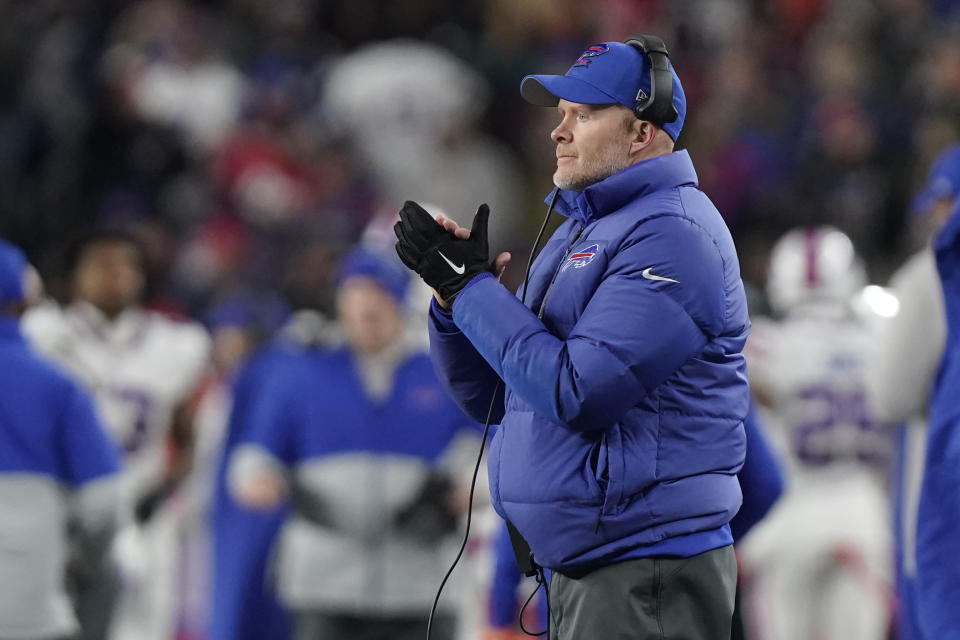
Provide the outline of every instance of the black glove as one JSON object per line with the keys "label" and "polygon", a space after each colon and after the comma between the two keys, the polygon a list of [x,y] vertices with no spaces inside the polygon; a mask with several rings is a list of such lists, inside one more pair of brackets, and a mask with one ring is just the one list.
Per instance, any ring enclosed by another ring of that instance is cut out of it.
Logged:
{"label": "black glove", "polygon": [[397,512],[394,517],[394,525],[398,531],[427,545],[433,544],[456,531],[458,518],[449,506],[453,489],[453,483],[447,475],[439,472],[435,472],[430,474],[413,500]]}
{"label": "black glove", "polygon": [[485,203],[480,206],[473,220],[470,237],[466,239],[459,238],[444,229],[434,218],[415,202],[406,201],[400,212],[400,221],[393,226],[398,240],[395,247],[400,259],[406,266],[420,275],[424,282],[437,291],[444,301],[450,302],[475,275],[493,269],[489,257],[487,226],[489,208]]}

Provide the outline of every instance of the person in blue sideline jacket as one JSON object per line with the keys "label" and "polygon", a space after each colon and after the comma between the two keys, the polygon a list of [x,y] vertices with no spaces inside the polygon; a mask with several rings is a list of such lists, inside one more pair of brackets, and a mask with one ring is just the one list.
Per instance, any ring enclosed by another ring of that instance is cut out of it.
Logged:
{"label": "person in blue sideline jacket", "polygon": [[[293,634],[289,613],[279,602],[269,577],[270,553],[277,535],[290,513],[289,501],[278,502],[274,507],[248,508],[234,500],[227,484],[229,461],[236,447],[246,439],[252,428],[251,420],[267,381],[290,362],[325,346],[331,337],[331,322],[315,309],[302,308],[289,315],[281,329],[265,343],[258,346],[238,367],[231,381],[232,400],[214,482],[211,524],[213,532],[212,587],[206,640],[289,640]],[[259,329],[275,320],[268,312],[256,321]]]}
{"label": "person in blue sideline jacket", "polygon": [[888,286],[899,301],[899,312],[882,326],[876,340],[881,347],[868,367],[868,396],[881,421],[894,425],[893,463],[891,467],[896,603],[894,619],[897,640],[927,640],[922,633],[916,602],[916,538],[919,497],[922,480],[931,396],[947,333],[943,294],[932,244],[933,237],[947,220],[960,191],[960,143],[949,146],[937,156],[927,174],[925,185],[913,198],[911,204],[912,224],[923,228],[924,244],[892,274]]}
{"label": "person in blue sideline jacket", "polygon": [[278,601],[267,577],[269,553],[277,533],[289,514],[289,503],[281,502],[272,508],[250,509],[236,502],[231,495],[226,482],[229,459],[236,446],[249,434],[251,413],[260,390],[276,368],[310,347],[302,341],[283,333],[256,350],[241,367],[232,383],[233,398],[215,483],[212,516],[213,538],[213,567],[211,607],[208,634],[209,640],[288,640],[291,636],[291,625],[288,613]]}
{"label": "person in blue sideline jacket", "polygon": [[0,463],[0,585],[0,640],[26,639],[49,640],[73,637],[80,631],[66,587],[81,590],[106,570],[105,558],[118,525],[120,499],[119,454],[97,418],[91,399],[73,380],[31,351],[19,328],[19,320],[30,301],[43,295],[39,277],[18,248],[0,239]]}
{"label": "person in blue sideline jacket", "polygon": [[[406,331],[402,303],[410,278],[395,256],[360,247],[347,254],[338,271],[336,290],[337,316],[344,340],[291,358],[273,369],[250,410],[249,427],[231,455],[226,480],[235,501],[250,508],[272,509],[289,497],[292,507],[276,543],[274,574],[279,600],[291,613],[296,640],[422,640],[436,590],[456,549],[459,510],[467,474],[458,455],[461,445],[473,450],[477,443],[476,424],[465,416],[444,391],[423,348],[422,338]],[[444,602],[431,626],[434,640],[452,640],[456,630],[455,612]]]}
{"label": "person in blue sideline jacket", "polygon": [[482,204],[469,231],[446,218],[435,220],[415,202],[405,202],[395,228],[398,255],[437,293],[430,309],[431,355],[452,395],[472,417],[500,425],[491,444],[488,465],[491,500],[497,512],[525,538],[538,565],[550,569],[550,639],[651,638],[727,639],[730,631],[737,573],[729,522],[742,502],[737,477],[745,455],[744,421],[750,400],[742,349],[750,326],[735,247],[722,217],[698,185],[690,155],[674,146],[685,117],[685,96],[661,41],[648,35],[590,46],[563,76],[526,76],[520,93],[533,104],[556,106],[559,122],[551,134],[558,158],[550,204],[566,218],[540,251],[517,297],[499,283],[493,272],[506,264],[505,254],[491,262],[487,241],[488,208]]}
{"label": "person in blue sideline jacket", "polygon": [[943,292],[947,331],[945,347],[931,395],[925,464],[917,518],[915,600],[917,616],[924,638],[949,639],[960,638],[960,568],[956,560],[960,555],[960,437],[960,311],[960,201],[958,199],[948,220],[935,238],[933,247]]}

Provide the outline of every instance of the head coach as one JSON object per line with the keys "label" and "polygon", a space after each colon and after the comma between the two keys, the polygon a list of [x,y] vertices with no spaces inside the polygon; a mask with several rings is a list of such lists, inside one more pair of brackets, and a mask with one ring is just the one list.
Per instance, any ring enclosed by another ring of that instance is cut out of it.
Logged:
{"label": "head coach", "polygon": [[510,257],[489,258],[486,228],[488,208],[482,204],[469,231],[446,218],[433,219],[414,202],[406,202],[395,227],[398,255],[437,292],[430,310],[431,355],[451,394],[474,418],[499,424],[487,460],[494,508],[528,541],[535,563],[550,569],[550,638],[555,640],[728,639],[737,573],[728,522],[740,507],[741,492],[735,475],[744,460],[748,390],[742,349],[750,327],[735,247],[719,212],[700,189],[689,154],[673,148],[684,121],[687,101],[662,41],[652,36],[634,36],[625,41],[591,45],[563,76],[531,75],[523,79],[520,92],[529,103],[557,108],[559,123],[551,133],[558,161],[548,207],[566,218],[541,249],[516,297],[493,275]]}

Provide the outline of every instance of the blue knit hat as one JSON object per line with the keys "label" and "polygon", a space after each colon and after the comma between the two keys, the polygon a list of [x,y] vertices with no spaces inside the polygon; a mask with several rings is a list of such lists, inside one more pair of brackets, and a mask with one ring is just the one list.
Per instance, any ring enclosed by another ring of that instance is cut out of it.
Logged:
{"label": "blue knit hat", "polygon": [[408,272],[393,253],[381,253],[366,247],[358,246],[352,250],[342,259],[337,273],[336,284],[338,288],[349,278],[357,276],[364,276],[373,280],[399,303],[404,301],[410,280]]}
{"label": "blue knit hat", "polygon": [[[579,57],[564,75],[529,75],[523,78],[520,91],[526,101],[539,106],[556,106],[561,98],[571,102],[591,105],[620,104],[632,110],[638,98],[651,95],[651,71],[649,58],[633,46],[619,42],[606,42],[591,46]],[[686,108],[686,99],[678,76],[670,63],[670,69],[673,80],[673,103],[678,115],[673,122],[657,125],[675,141],[683,126]]]}
{"label": "blue knit hat", "polygon": [[7,304],[23,302],[26,294],[25,288],[26,270],[28,263],[24,254],[19,248],[8,242],[0,240],[0,304]]}

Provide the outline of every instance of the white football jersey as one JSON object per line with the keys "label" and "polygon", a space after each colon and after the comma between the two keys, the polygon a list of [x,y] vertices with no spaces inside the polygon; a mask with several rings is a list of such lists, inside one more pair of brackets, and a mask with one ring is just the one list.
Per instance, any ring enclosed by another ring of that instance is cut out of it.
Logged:
{"label": "white football jersey", "polygon": [[61,308],[50,303],[33,309],[23,318],[23,332],[35,347],[63,365],[91,390],[102,418],[113,439],[124,450],[125,469],[134,499],[139,498],[161,479],[165,469],[165,445],[174,409],[187,398],[205,370],[209,359],[210,340],[205,330],[196,323],[174,321],[161,314],[138,309],[127,310],[112,323],[91,304],[80,302]]}
{"label": "white football jersey", "polygon": [[815,478],[820,479],[828,469],[841,469],[844,474],[859,468],[882,477],[888,464],[891,447],[889,427],[879,422],[869,404],[866,392],[866,366],[877,344],[867,324],[852,314],[846,314],[835,308],[806,311],[802,309],[777,322],[766,319],[755,320],[746,352],[748,371],[751,385],[764,407],[763,418],[772,438],[784,459],[791,484]]}
{"label": "white football jersey", "polygon": [[765,406],[760,415],[785,464],[785,492],[765,519],[755,526],[739,545],[746,617],[750,622],[752,636],[782,640],[880,640],[885,637],[889,619],[891,550],[886,476],[891,446],[891,430],[876,419],[866,396],[866,368],[877,345],[871,324],[833,304],[812,309],[802,307],[778,323],[764,318],[755,322],[746,352],[748,372],[755,395]]}

